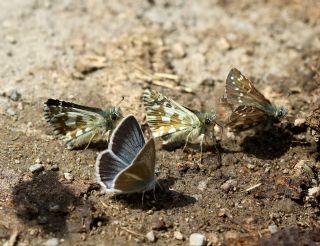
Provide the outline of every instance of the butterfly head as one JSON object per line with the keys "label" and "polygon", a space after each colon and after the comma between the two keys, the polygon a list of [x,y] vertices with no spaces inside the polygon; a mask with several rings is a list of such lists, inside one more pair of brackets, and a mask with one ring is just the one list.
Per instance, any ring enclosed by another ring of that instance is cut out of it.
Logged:
{"label": "butterfly head", "polygon": [[204,125],[208,126],[214,124],[215,124],[216,116],[216,114],[211,112],[207,112],[203,113],[202,117]]}
{"label": "butterfly head", "polygon": [[288,111],[288,109],[282,106],[278,107],[276,107],[275,110],[274,114],[275,118],[280,120],[281,119],[287,115]]}
{"label": "butterfly head", "polygon": [[114,122],[115,121],[123,117],[123,115],[121,109],[118,107],[112,107],[110,113],[111,118]]}

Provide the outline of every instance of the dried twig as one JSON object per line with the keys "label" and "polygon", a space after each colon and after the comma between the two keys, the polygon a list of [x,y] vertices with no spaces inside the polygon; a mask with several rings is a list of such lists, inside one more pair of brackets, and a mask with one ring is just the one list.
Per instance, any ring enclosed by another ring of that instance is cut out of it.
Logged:
{"label": "dried twig", "polygon": [[262,185],[262,183],[259,183],[246,189],[245,192],[248,192]]}
{"label": "dried twig", "polygon": [[137,237],[140,237],[145,238],[145,236],[144,235],[133,231],[124,227],[120,226],[119,228]]}

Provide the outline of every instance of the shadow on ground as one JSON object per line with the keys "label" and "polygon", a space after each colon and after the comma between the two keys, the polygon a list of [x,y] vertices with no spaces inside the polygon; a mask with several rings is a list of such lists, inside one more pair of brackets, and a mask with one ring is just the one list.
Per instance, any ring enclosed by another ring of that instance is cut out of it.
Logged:
{"label": "shadow on ground", "polygon": [[144,193],[139,193],[127,195],[118,195],[111,198],[118,201],[123,203],[128,207],[137,209],[148,210],[152,208],[156,210],[166,209],[169,210],[175,208],[184,207],[188,205],[196,202],[195,198],[176,191],[170,190],[170,187],[174,185],[176,178],[171,177],[164,179],[159,179],[158,184],[155,190],[153,192],[152,190]]}
{"label": "shadow on ground", "polygon": [[274,127],[267,131],[257,132],[251,136],[246,136],[241,144],[241,146],[246,153],[251,154],[258,158],[265,160],[273,160],[280,157],[289,150],[292,142],[293,138],[292,134],[287,130],[278,127]]}
{"label": "shadow on ground", "polygon": [[52,171],[47,171],[49,172],[38,174],[34,174],[31,180],[19,182],[13,189],[13,203],[15,207],[16,214],[21,221],[28,226],[32,226],[40,228],[45,234],[52,233],[56,235],[63,235],[70,232],[79,232],[89,230],[93,220],[91,210],[93,209],[89,203],[83,204],[80,202],[80,198],[75,195],[67,186],[60,183],[56,172]]}

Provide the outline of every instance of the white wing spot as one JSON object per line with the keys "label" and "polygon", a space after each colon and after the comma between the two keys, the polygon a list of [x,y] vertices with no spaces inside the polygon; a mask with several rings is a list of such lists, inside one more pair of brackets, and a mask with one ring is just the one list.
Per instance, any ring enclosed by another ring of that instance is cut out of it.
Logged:
{"label": "white wing spot", "polygon": [[242,93],[240,93],[240,97],[243,97],[245,95]]}
{"label": "white wing spot", "polygon": [[243,81],[243,76],[241,74],[239,77],[240,82],[242,79]]}
{"label": "white wing spot", "polygon": [[166,116],[162,116],[161,118],[163,122],[170,122],[171,118]]}
{"label": "white wing spot", "polygon": [[233,80],[234,78],[234,76],[229,76],[231,77],[229,78]]}
{"label": "white wing spot", "polygon": [[76,137],[78,137],[82,135],[83,134],[83,130],[78,130],[76,134]]}
{"label": "white wing spot", "polygon": [[242,103],[244,102],[240,99],[238,99],[239,104],[240,103]]}
{"label": "white wing spot", "polygon": [[173,127],[169,129],[168,133],[172,133],[176,132],[176,129]]}
{"label": "white wing spot", "polygon": [[236,91],[240,91],[239,90],[238,86],[237,88],[235,88]]}

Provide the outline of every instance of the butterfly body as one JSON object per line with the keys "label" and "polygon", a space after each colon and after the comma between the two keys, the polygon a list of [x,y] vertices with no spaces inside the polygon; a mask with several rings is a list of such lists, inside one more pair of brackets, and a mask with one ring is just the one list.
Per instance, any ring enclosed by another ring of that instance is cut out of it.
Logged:
{"label": "butterfly body", "polygon": [[112,134],[109,144],[108,149],[100,153],[96,161],[96,176],[99,183],[104,190],[104,191],[119,194],[124,194],[148,191],[149,190],[154,189],[156,183],[155,166],[155,144],[153,139],[150,139],[146,144],[143,136],[142,131],[136,119],[132,116],[128,116],[120,122]]}
{"label": "butterfly body", "polygon": [[241,131],[246,130],[259,125],[264,122],[269,122],[280,121],[288,112],[286,108],[282,106],[279,107],[274,105],[259,92],[254,86],[251,81],[241,74],[242,73],[238,70],[234,68],[229,72],[226,83],[226,92],[227,100],[228,104],[232,105],[233,111],[226,126],[235,131]]}
{"label": "butterfly body", "polygon": [[56,134],[62,135],[68,149],[74,149],[92,142],[105,141],[109,141],[110,133],[114,127],[115,123],[122,117],[122,113],[119,107],[115,107],[105,110],[94,108],[54,99],[48,99],[45,103],[44,112],[45,110],[45,118],[53,127]]}
{"label": "butterfly body", "polygon": [[186,143],[191,142],[200,142],[201,149],[205,137],[209,131],[213,136],[213,128],[216,123],[216,117],[215,113],[209,112],[199,112],[183,106],[171,99],[154,90],[146,89],[143,95],[143,101],[146,112],[146,116],[148,124],[149,125],[154,138],[162,138],[164,145],[176,142],[185,141]]}

